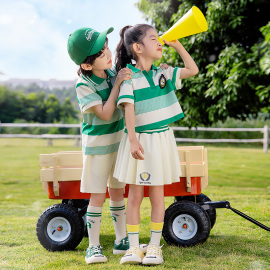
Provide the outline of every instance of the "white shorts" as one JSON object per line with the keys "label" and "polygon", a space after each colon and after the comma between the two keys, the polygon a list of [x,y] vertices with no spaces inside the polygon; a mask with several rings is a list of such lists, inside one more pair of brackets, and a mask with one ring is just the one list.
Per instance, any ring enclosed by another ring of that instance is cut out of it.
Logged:
{"label": "white shorts", "polygon": [[126,183],[120,183],[117,179],[113,177],[113,173],[117,156],[117,152],[109,154],[105,155],[83,155],[83,167],[81,181],[80,191],[83,193],[106,193],[108,187],[118,189],[124,188]]}
{"label": "white shorts", "polygon": [[137,138],[141,144],[144,150],[144,160],[137,160],[133,158],[130,152],[130,145],[127,133],[123,136],[119,147],[117,159],[115,167],[114,177],[118,179],[121,182],[132,184],[148,186],[157,186],[169,184],[180,181],[181,169],[177,147],[174,135],[172,129],[160,133],[156,132],[151,134],[143,133],[136,133]]}

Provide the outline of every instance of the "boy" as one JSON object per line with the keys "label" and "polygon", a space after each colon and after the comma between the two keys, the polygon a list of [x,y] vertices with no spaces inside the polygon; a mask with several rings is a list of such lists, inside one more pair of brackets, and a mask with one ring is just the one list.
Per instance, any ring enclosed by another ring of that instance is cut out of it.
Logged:
{"label": "boy", "polygon": [[113,220],[116,237],[113,253],[118,254],[124,253],[129,247],[128,239],[126,236],[126,222],[125,203],[123,195],[125,184],[118,182],[113,176],[113,171],[119,144],[123,134],[124,124],[122,111],[116,107],[116,103],[121,83],[125,80],[130,80],[132,72],[127,68],[120,70],[117,75],[116,72],[112,67],[112,55],[110,49],[108,48],[107,35],[113,31],[113,27],[101,33],[89,28],[80,28],[69,36],[67,48],[71,59],[80,67],[78,71],[79,78],[76,85],[77,98],[83,118],[82,131],[83,168],[81,180],[81,192],[86,193],[91,193],[91,198],[87,211],[87,227],[89,238],[89,246],[86,252],[85,260],[88,264],[92,263],[107,262],[107,258],[104,255],[99,241],[102,207],[105,199],[107,186],[109,187],[111,216]]}

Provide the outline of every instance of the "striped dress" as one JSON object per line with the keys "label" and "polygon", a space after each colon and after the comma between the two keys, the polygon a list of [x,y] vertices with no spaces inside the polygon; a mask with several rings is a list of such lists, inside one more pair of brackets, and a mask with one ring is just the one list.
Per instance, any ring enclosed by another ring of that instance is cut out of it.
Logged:
{"label": "striped dress", "polygon": [[144,150],[144,161],[133,159],[130,153],[130,146],[127,133],[124,135],[119,148],[114,177],[122,182],[139,185],[159,185],[170,184],[174,182],[178,182],[181,174],[181,170],[176,143],[173,133],[168,125],[184,117],[184,114],[176,96],[175,90],[181,89],[180,68],[174,68],[170,67],[167,69],[156,68],[153,64],[149,73],[140,70],[131,65],[126,66],[133,71],[132,79],[122,83],[117,103],[118,107],[123,109],[123,103],[129,103],[134,104],[135,112],[135,129],[136,135]]}
{"label": "striped dress", "polygon": [[123,134],[124,124],[123,112],[118,108],[114,111],[113,115],[109,121],[105,121],[99,118],[91,109],[93,106],[105,103],[109,97],[117,74],[114,69],[106,70],[108,77],[107,79],[99,78],[93,74],[89,77],[84,75],[79,78],[76,85],[77,98],[83,118],[82,129],[82,150],[84,155],[106,155],[117,151]]}

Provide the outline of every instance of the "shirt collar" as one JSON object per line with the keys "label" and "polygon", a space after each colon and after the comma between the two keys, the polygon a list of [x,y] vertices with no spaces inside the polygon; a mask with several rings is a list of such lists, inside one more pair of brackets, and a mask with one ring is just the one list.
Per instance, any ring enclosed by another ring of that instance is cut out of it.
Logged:
{"label": "shirt collar", "polygon": [[[106,79],[99,77],[93,74],[89,77],[86,78],[88,78],[94,83],[98,85],[99,85],[105,81],[103,80],[107,80]],[[108,79],[109,78],[113,77],[113,74],[114,73],[110,72],[110,70],[106,70],[106,74],[108,75]]]}
{"label": "shirt collar", "polygon": [[[138,72],[142,72],[143,71],[130,64],[127,64],[127,68],[131,69],[133,72],[134,73]],[[157,69],[157,67],[155,67],[152,63],[151,70]]]}

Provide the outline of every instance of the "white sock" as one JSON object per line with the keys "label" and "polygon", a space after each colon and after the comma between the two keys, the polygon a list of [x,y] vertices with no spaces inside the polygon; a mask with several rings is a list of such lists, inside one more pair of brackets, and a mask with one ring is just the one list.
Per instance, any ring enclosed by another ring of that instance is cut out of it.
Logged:
{"label": "white sock", "polygon": [[100,241],[99,239],[100,233],[101,219],[102,207],[100,207],[88,206],[87,211],[87,227],[89,239],[89,246],[98,246],[100,245]]}
{"label": "white sock", "polygon": [[110,209],[111,215],[113,222],[115,231],[116,239],[116,243],[118,244],[122,239],[126,237],[126,215],[125,204],[125,200],[121,200],[123,201],[110,201]]}
{"label": "white sock", "polygon": [[161,223],[157,223],[151,222],[151,234],[150,243],[148,244],[152,245],[156,245],[159,246],[160,244],[161,236],[162,234],[163,222]]}
{"label": "white sock", "polygon": [[139,247],[139,224],[135,225],[131,225],[127,224],[127,228],[129,241],[130,247],[134,246]]}

